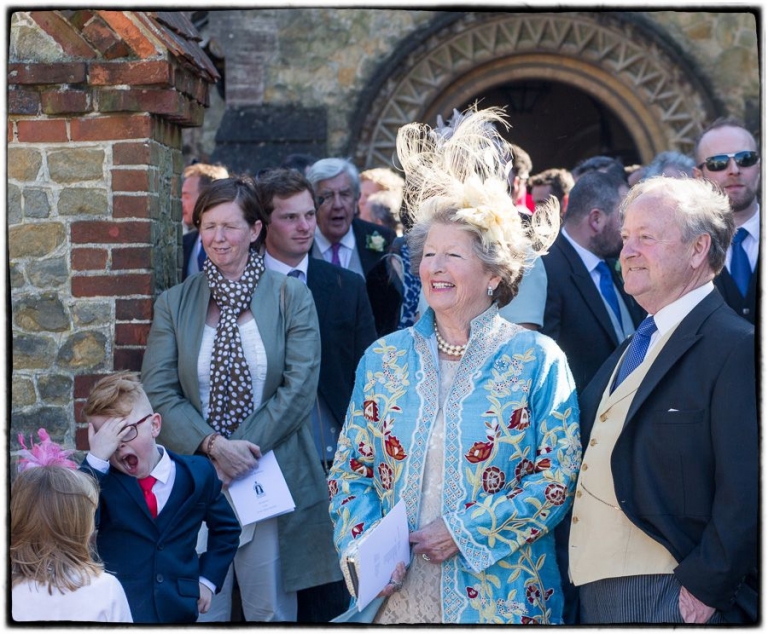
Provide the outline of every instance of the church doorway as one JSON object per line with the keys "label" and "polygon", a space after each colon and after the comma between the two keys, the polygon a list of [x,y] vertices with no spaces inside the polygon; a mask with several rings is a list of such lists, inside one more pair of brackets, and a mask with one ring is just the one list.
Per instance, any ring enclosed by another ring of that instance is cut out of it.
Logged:
{"label": "church doorway", "polygon": [[690,152],[700,131],[716,110],[713,99],[692,62],[662,40],[652,27],[632,12],[586,12],[530,13],[465,13],[414,42],[406,41],[382,66],[382,71],[359,102],[348,151],[362,169],[392,164],[398,128],[415,120],[435,126],[438,114],[444,118],[478,100],[481,107],[493,105],[505,106],[512,126],[508,138],[531,154],[535,173],[550,167],[573,168],[581,159],[600,154],[619,157],[626,165],[649,162],[657,153],[667,150]]}

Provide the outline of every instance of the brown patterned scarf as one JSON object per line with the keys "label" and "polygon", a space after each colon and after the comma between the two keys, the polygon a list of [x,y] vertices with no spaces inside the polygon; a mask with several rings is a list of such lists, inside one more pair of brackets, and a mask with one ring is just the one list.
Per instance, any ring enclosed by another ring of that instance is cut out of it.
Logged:
{"label": "brown patterned scarf", "polygon": [[237,324],[237,317],[250,307],[251,300],[257,284],[265,269],[263,259],[255,250],[251,250],[245,271],[237,282],[226,279],[210,259],[206,260],[203,267],[213,299],[219,307],[221,312],[215,337],[211,361],[209,411],[208,425],[225,437],[229,437],[253,410],[252,378],[244,354],[242,342]]}

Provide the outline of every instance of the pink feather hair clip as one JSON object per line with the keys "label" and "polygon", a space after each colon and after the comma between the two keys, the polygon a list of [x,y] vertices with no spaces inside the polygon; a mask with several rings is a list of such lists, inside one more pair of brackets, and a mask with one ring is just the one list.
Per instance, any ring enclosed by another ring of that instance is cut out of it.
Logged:
{"label": "pink feather hair clip", "polygon": [[30,435],[30,446],[28,450],[23,434],[18,434],[18,441],[23,449],[18,452],[18,470],[19,472],[32,468],[46,466],[59,466],[73,469],[77,469],[78,465],[68,458],[74,453],[74,450],[65,450],[51,440],[49,435],[44,428],[40,428],[37,432],[41,442],[35,445]]}

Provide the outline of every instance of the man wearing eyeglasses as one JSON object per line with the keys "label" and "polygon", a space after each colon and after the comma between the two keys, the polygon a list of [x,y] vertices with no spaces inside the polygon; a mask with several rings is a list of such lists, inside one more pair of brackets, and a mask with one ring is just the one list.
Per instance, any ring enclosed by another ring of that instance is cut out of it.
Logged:
{"label": "man wearing eyeglasses", "polygon": [[306,175],[314,189],[317,212],[316,217],[317,225],[311,255],[358,273],[366,280],[367,291],[375,319],[377,332],[381,336],[395,329],[399,316],[402,294],[402,289],[397,286],[397,276],[389,276],[384,258],[389,252],[396,235],[392,229],[354,217],[360,195],[360,181],[358,169],[348,160],[337,158],[324,158],[314,163]]}
{"label": "man wearing eyeglasses", "polygon": [[760,184],[761,164],[756,139],[738,119],[728,117],[717,119],[699,137],[694,150],[695,165],[694,174],[697,178],[704,178],[717,184],[729,197],[737,231],[726,255],[726,266],[714,282],[727,303],[740,315],[753,324],[757,321],[757,280],[759,267],[760,211],[757,195]]}

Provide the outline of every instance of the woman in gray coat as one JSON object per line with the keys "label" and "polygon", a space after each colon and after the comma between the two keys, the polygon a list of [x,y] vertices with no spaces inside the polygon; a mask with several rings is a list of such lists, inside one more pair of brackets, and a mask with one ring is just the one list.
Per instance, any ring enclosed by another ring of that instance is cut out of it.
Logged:
{"label": "woman in gray coat", "polygon": [[246,621],[296,621],[296,591],[342,578],[332,543],[332,529],[327,509],[327,487],[315,453],[309,420],[319,374],[320,344],[317,318],[311,294],[302,282],[265,269],[258,251],[266,220],[258,203],[254,183],[246,177],[215,180],[200,196],[193,215],[208,257],[202,271],[159,295],[142,367],[142,380],[153,407],[164,419],[159,441],[173,451],[208,455],[225,485],[253,470],[262,455],[273,449],[297,508],[294,512],[244,526],[239,550],[223,588],[218,589],[210,611],[200,621],[230,621],[233,577],[237,579]]}

